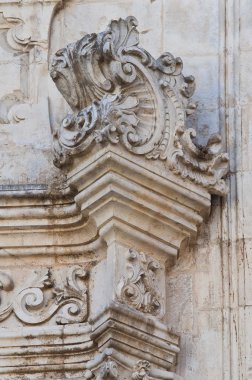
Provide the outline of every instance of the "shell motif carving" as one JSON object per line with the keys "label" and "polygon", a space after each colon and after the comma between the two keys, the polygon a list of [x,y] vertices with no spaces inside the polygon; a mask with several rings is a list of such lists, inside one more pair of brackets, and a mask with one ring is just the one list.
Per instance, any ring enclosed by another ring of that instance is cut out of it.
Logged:
{"label": "shell motif carving", "polygon": [[[55,280],[52,276],[51,270],[47,269],[40,273],[34,284],[19,291],[7,307],[0,309],[0,321],[6,319],[12,312],[24,323],[34,325],[42,323],[48,320],[57,313],[56,322],[59,324],[77,323],[85,321],[88,312],[87,307],[87,288],[83,281],[87,276],[87,271],[83,268],[79,266],[75,266],[68,269],[65,279],[65,283],[57,284]],[[11,278],[8,279],[5,274],[0,273],[0,284],[5,284],[3,279],[7,280],[5,287],[2,285],[2,289],[7,291],[13,290],[14,286]],[[9,284],[7,289],[7,282]]]}
{"label": "shell motif carving", "polygon": [[55,136],[55,165],[61,166],[69,161],[72,156],[83,154],[95,143],[104,143],[121,144],[132,154],[141,155],[150,160],[163,160],[167,168],[177,174],[207,188],[212,193],[222,194],[226,192],[225,184],[222,178],[227,173],[228,161],[227,155],[219,152],[221,148],[221,141],[218,135],[211,138],[205,147],[196,146],[193,140],[196,130],[185,128],[186,116],[194,111],[195,105],[189,100],[195,89],[195,82],[192,76],[184,77],[182,73],[182,60],[167,52],[163,53],[158,59],[154,59],[148,52],[139,45],[139,34],[137,30],[137,21],[133,16],[125,19],[112,20],[107,29],[100,34],[90,34],[60,50],[54,56],[51,66],[51,76],[59,90],[74,112],[64,118]]}
{"label": "shell motif carving", "polygon": [[162,295],[158,285],[158,279],[155,273],[160,270],[160,265],[158,261],[146,255],[142,252],[130,249],[128,258],[129,264],[127,267],[128,271],[127,275],[122,277],[117,288],[117,296],[119,301],[141,312],[150,314],[154,316],[161,316],[163,311],[162,299]]}

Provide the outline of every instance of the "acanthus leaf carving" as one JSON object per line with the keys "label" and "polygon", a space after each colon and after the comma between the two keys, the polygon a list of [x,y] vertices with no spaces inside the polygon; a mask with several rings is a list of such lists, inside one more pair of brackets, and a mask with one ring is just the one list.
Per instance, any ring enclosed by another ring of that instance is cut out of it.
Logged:
{"label": "acanthus leaf carving", "polygon": [[220,153],[221,149],[221,139],[218,134],[210,136],[206,146],[200,147],[195,145],[192,140],[196,135],[195,129],[190,128],[186,130],[178,130],[175,141],[175,145],[178,149],[173,152],[171,169],[180,174],[184,178],[189,178],[194,182],[198,184],[207,183],[208,189],[214,193],[220,195],[226,192],[226,185],[224,180],[222,179],[225,175],[227,171],[228,159],[228,155],[225,153]]}
{"label": "acanthus leaf carving", "polygon": [[136,364],[134,368],[134,371],[131,377],[132,380],[150,380],[149,372],[150,374],[151,365],[148,361],[144,360],[139,360]]}
{"label": "acanthus leaf carving", "polygon": [[[106,349],[87,364],[88,368],[84,374],[84,379],[87,380],[95,379],[96,380],[118,380],[122,379],[133,380],[153,380],[159,377],[153,377],[151,372],[158,372],[152,369],[152,364],[147,360],[139,360],[135,362],[131,359],[125,358],[125,356],[118,352],[113,349]],[[159,374],[164,375],[165,373],[167,379],[171,379],[170,372],[159,370]],[[165,378],[162,375],[161,378]]]}
{"label": "acanthus leaf carving", "polygon": [[[198,147],[193,140],[196,134],[186,127],[186,115],[190,114],[195,110],[195,106],[190,99],[195,89],[195,82],[193,76],[184,77],[182,73],[183,64],[181,58],[176,58],[168,52],[163,53],[158,59],[154,59],[146,50],[139,46],[139,34],[137,30],[137,21],[133,16],[125,19],[112,20],[108,27],[104,32],[97,34],[90,34],[60,50],[55,54],[51,66],[51,75],[56,85],[74,112],[65,118],[55,136],[55,166],[61,166],[68,162],[71,157],[85,152],[92,144],[107,141],[114,144],[120,143],[131,153],[144,156],[150,160],[163,160],[166,164],[167,169],[206,188],[212,193],[222,194],[226,192],[225,182],[221,178],[227,173],[228,163],[227,155],[219,152],[212,153],[209,144],[205,147]],[[217,147],[222,148],[220,142]]]}
{"label": "acanthus leaf carving", "polygon": [[[94,378],[97,380],[118,380],[123,378],[125,377],[119,376],[119,370],[118,365],[112,358],[108,357],[106,361],[102,364],[96,377]],[[139,360],[134,366],[133,371],[131,375],[128,379],[135,380],[148,380],[152,379],[149,375],[151,367],[151,364],[146,360]],[[86,374],[86,379],[90,378],[87,373]]]}
{"label": "acanthus leaf carving", "polygon": [[159,262],[155,259],[133,249],[129,249],[128,260],[130,263],[127,267],[129,273],[121,278],[117,287],[117,296],[119,301],[139,311],[155,316],[161,316],[163,312],[163,306],[162,295],[158,285],[158,281],[156,273],[160,268]]}
{"label": "acanthus leaf carving", "polygon": [[119,378],[118,375],[118,367],[116,362],[109,358],[105,361],[105,362],[101,367],[99,371],[98,375],[96,378],[96,380],[116,380]]}
{"label": "acanthus leaf carving", "polygon": [[88,276],[88,272],[83,268],[79,266],[70,269],[66,278],[67,282],[64,288],[54,288],[54,293],[56,297],[55,303],[61,308],[61,313],[58,315],[56,320],[58,324],[76,323],[85,321],[88,313],[87,304],[87,287],[83,284],[81,288],[77,279],[83,280]]}
{"label": "acanthus leaf carving", "polygon": [[[84,109],[76,115],[69,115],[62,121],[60,140],[64,145],[70,148],[77,144],[76,151],[88,146],[92,140],[99,142],[108,141],[115,145],[121,138],[124,142],[125,146],[129,145],[130,143],[139,144],[139,138],[135,129],[138,123],[138,119],[134,111],[138,105],[138,101],[135,97],[119,95],[105,95],[101,102],[94,102],[92,106]],[[61,154],[60,150],[56,160],[62,164],[66,158],[66,156]],[[75,133],[74,142],[73,141],[73,132]],[[125,130],[127,130],[127,134],[124,134]],[[96,128],[98,124],[100,128]],[[78,128],[76,131],[76,125]]]}
{"label": "acanthus leaf carving", "polygon": [[84,376],[85,380],[89,380],[93,379],[98,380],[115,380],[119,379],[119,369],[117,363],[112,359],[110,355],[112,351],[110,349],[104,350],[106,351],[102,353],[97,356],[101,356],[97,358],[96,357],[92,360],[90,361],[91,365],[91,368],[86,370],[84,374]]}
{"label": "acanthus leaf carving", "polygon": [[[7,309],[0,310],[0,321],[5,320],[12,312],[24,323],[34,325],[42,323],[50,319],[56,314],[56,322],[60,324],[77,323],[85,321],[87,314],[87,288],[84,284],[80,285],[79,280],[83,281],[87,276],[87,271],[80,266],[69,267],[66,276],[65,283],[58,285],[53,277],[50,269],[46,269],[42,271],[37,278],[34,284],[19,291],[13,297],[13,301],[9,305]],[[13,288],[2,288],[5,290],[13,290]],[[48,290],[48,296],[45,295]]]}

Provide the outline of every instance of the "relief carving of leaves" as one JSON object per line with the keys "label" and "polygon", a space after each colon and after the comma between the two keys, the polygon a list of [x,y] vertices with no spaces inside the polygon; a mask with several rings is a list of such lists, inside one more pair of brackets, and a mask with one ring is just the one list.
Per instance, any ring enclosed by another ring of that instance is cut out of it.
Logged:
{"label": "relief carving of leaves", "polygon": [[[6,319],[12,312],[23,322],[29,324],[39,324],[48,320],[57,314],[56,322],[60,324],[74,323],[78,323],[82,322],[86,319],[88,310],[87,307],[87,287],[83,282],[87,276],[87,271],[83,268],[77,265],[68,269],[66,276],[65,281],[58,286],[56,279],[54,279],[50,269],[46,269],[41,271],[31,286],[21,289],[13,298],[12,302],[8,307],[0,312],[0,321]],[[1,281],[8,279],[0,274],[0,283],[6,290],[11,288],[11,282]]]}
{"label": "relief carving of leaves", "polygon": [[127,276],[124,275],[119,282],[117,289],[118,300],[142,312],[154,315],[159,315],[162,310],[161,293],[158,287],[158,281],[155,273],[160,267],[159,263],[151,258],[147,257],[144,253],[133,250],[130,250],[129,255],[129,259],[130,263],[127,267]]}

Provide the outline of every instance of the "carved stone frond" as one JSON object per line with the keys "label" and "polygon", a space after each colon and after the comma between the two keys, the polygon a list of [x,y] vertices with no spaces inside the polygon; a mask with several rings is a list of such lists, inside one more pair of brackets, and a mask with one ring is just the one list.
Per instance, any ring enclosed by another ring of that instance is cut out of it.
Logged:
{"label": "carved stone frond", "polygon": [[[51,270],[47,269],[43,270],[39,275],[34,284],[19,291],[16,296],[14,294],[12,300],[9,304],[8,308],[0,309],[0,321],[6,319],[12,312],[23,322],[27,324],[39,324],[48,320],[57,313],[56,323],[61,324],[76,323],[83,322],[87,316],[87,289],[85,285],[80,286],[78,278],[82,281],[86,278],[87,272],[80,266],[69,267],[66,275],[65,282],[58,284],[52,277]],[[0,284],[5,291],[14,289],[12,280],[4,274],[0,274]],[[49,289],[49,296],[44,295]]]}
{"label": "carved stone frond", "polygon": [[160,270],[160,265],[158,261],[152,258],[147,256],[142,252],[138,252],[130,248],[128,260],[130,263],[128,266],[128,274],[122,277],[118,285],[117,290],[118,300],[139,311],[150,314],[154,316],[161,316],[163,309],[161,292],[158,285],[158,280],[156,276],[156,271]]}
{"label": "carved stone frond", "polygon": [[[196,146],[192,139],[196,134],[194,130],[187,129],[185,124],[186,116],[194,111],[195,106],[190,100],[195,88],[195,82],[192,76],[184,77],[182,73],[182,60],[167,52],[163,53],[158,59],[154,59],[146,50],[139,46],[139,34],[137,30],[137,21],[133,16],[125,19],[113,20],[104,32],[97,34],[90,34],[60,50],[55,54],[51,66],[51,75],[56,85],[74,112],[65,117],[55,137],[56,166],[60,166],[67,162],[71,156],[85,153],[93,144],[107,142],[114,144],[120,143],[127,150],[133,154],[144,156],[150,160],[163,160],[167,169],[206,188],[212,193],[224,194],[226,190],[222,177],[226,174],[228,165],[227,155],[211,150],[211,144],[201,148]],[[220,149],[220,138],[216,137],[217,142]]]}
{"label": "carved stone frond", "polygon": [[180,174],[184,178],[188,178],[197,184],[202,184],[207,187],[210,192],[220,195],[223,195],[226,191],[226,185],[224,180],[222,179],[227,172],[227,167],[229,159],[227,153],[220,153],[222,147],[221,144],[221,139],[219,135],[212,135],[209,139],[206,146],[200,147],[196,146],[192,140],[192,138],[196,137],[196,133],[194,129],[190,128],[186,130],[178,130],[175,141],[175,145],[177,149],[173,153],[171,160],[171,169],[175,172]]}

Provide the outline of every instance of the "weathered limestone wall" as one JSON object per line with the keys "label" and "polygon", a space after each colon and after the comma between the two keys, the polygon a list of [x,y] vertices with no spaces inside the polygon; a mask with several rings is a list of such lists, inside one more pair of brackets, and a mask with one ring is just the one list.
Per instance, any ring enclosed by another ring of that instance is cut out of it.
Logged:
{"label": "weathered limestone wall", "polygon": [[[131,14],[138,19],[141,45],[156,58],[166,50],[183,59],[185,75],[193,75],[196,79],[196,90],[193,98],[197,103],[197,111],[188,119],[188,126],[193,125],[198,130],[198,143],[206,143],[209,134],[220,133],[230,158],[230,173],[227,179],[229,194],[223,200],[213,195],[211,215],[205,225],[201,226],[197,237],[185,251],[181,250],[178,261],[167,271],[166,308],[165,320],[170,329],[181,337],[180,352],[178,356],[177,375],[186,380],[231,380],[252,379],[252,231],[252,206],[250,192],[252,184],[251,152],[252,86],[250,79],[252,52],[251,26],[252,6],[251,1],[221,0],[202,1],[196,0],[84,0],[4,1],[0,0],[0,133],[1,155],[0,172],[1,208],[5,206],[5,197],[10,198],[10,190],[32,192],[54,188],[64,181],[64,173],[53,165],[52,135],[70,109],[49,76],[48,65],[53,54],[59,49],[89,33],[103,31],[111,19],[125,18]],[[25,268],[17,281],[22,284],[31,269],[44,264],[57,267],[56,276],[67,266],[82,262],[83,258],[67,255],[63,258],[46,254],[38,257],[9,253],[2,239],[0,255],[0,269]],[[8,327],[17,322],[13,315],[8,322]],[[25,245],[25,236],[20,236],[20,246]],[[52,241],[59,236],[49,236]]]}

